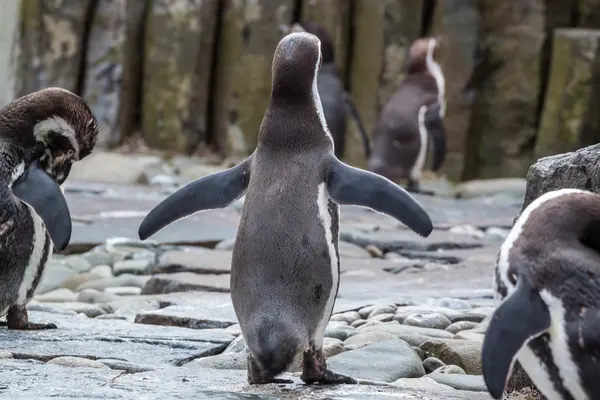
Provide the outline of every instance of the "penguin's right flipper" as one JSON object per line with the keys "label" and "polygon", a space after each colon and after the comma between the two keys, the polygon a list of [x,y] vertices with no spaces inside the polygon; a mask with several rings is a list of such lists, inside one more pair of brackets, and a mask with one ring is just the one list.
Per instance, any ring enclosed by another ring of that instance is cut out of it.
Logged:
{"label": "penguin's right flipper", "polygon": [[38,160],[26,167],[24,173],[12,184],[12,192],[19,199],[33,208],[43,221],[55,247],[59,251],[63,250],[68,244],[70,240],[72,229],[72,223],[68,206],[65,198],[58,183],[43,170],[39,161]]}
{"label": "penguin's right flipper", "polygon": [[484,380],[489,392],[496,400],[502,397],[510,370],[518,352],[529,340],[547,331],[551,322],[549,310],[536,289],[532,287],[529,281],[525,276],[520,276],[518,280],[515,290],[500,304],[493,314],[488,328],[485,335],[482,350],[482,367]]}
{"label": "penguin's right flipper", "polygon": [[350,166],[333,157],[329,161],[326,180],[329,196],[339,204],[363,206],[398,219],[412,230],[422,236],[427,237],[433,229],[433,224],[428,214],[420,204],[405,190],[388,179],[380,175]]}
{"label": "penguin's right flipper", "polygon": [[433,157],[432,170],[437,171],[442,165],[445,159],[447,149],[446,138],[446,131],[444,125],[443,119],[440,114],[441,108],[441,103],[434,103],[427,106],[424,115],[424,121],[425,129],[432,138],[433,150]]}
{"label": "penguin's right flipper", "polygon": [[243,196],[247,188],[249,180],[252,155],[233,167],[198,179],[184,186],[170,195],[151,210],[141,223],[138,233],[140,239],[144,240],[169,224],[203,210],[223,208],[227,206]]}
{"label": "penguin's right flipper", "polygon": [[352,100],[347,92],[343,90],[343,95],[344,103],[346,108],[346,112],[350,115],[356,124],[361,138],[366,159],[370,159],[370,151],[371,151],[369,139],[359,114]]}

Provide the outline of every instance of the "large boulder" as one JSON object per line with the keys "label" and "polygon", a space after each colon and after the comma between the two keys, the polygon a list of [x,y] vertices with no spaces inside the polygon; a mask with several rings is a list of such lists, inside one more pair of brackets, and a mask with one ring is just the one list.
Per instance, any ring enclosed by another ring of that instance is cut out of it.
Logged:
{"label": "large boulder", "polygon": [[543,194],[547,192],[563,188],[575,188],[600,193],[600,144],[586,147],[573,152],[551,156],[539,159],[536,163],[531,166],[527,174],[527,185],[522,211],[534,200]]}
{"label": "large boulder", "polygon": [[141,53],[139,49],[143,44],[140,35],[142,29],[146,0],[99,0],[89,27],[89,36],[87,42],[83,91],[83,97],[98,120],[100,130],[96,145],[97,148],[108,148],[118,144],[121,138],[122,129],[125,128],[125,135],[132,127],[140,81]]}
{"label": "large boulder", "polygon": [[207,135],[208,103],[210,95],[209,87],[212,67],[212,59],[218,9],[218,2],[197,0],[153,0],[146,17],[144,75],[142,107],[142,131],[149,146],[168,150],[192,152]]}
{"label": "large boulder", "polygon": [[[349,79],[350,93],[368,133],[372,132],[378,115],[404,77],[404,69],[407,53],[411,43],[421,35],[421,27],[423,0],[381,0],[375,2],[371,0],[356,0],[354,7],[354,35]],[[352,165],[364,167],[366,162],[358,131],[354,123],[349,123],[346,148],[344,160]]]}
{"label": "large boulder", "polygon": [[215,138],[220,148],[225,152],[232,155],[240,155],[249,154],[256,147],[259,129],[267,107],[271,91],[271,68],[274,51],[280,39],[280,25],[290,25],[293,21],[295,0],[264,0],[244,1],[226,0],[223,5],[218,61],[215,73],[215,90],[213,96],[214,105],[213,109],[217,132]]}
{"label": "large boulder", "polygon": [[79,92],[78,82],[84,46],[87,45],[84,41],[88,18],[93,11],[94,0],[84,0],[71,2],[43,0],[22,0],[21,5],[22,35],[20,39],[19,76],[17,84],[17,95],[21,96],[37,90],[52,86],[58,86],[76,93]]}
{"label": "large boulder", "polygon": [[594,88],[591,83],[594,72],[596,55],[600,41],[600,30],[576,29],[555,29],[554,34],[551,66],[540,125],[538,131],[535,152],[536,158],[572,151],[578,148],[580,144],[584,120],[586,115],[591,94]]}
{"label": "large boulder", "polygon": [[467,137],[465,160],[462,176],[464,180],[480,178],[512,177],[524,175],[532,160],[531,145],[536,133],[535,125],[540,83],[540,54],[544,36],[544,5],[542,0],[503,1],[491,0],[479,0],[478,5],[480,16],[480,31],[481,60],[476,67],[473,74],[480,77],[473,84],[475,94]]}

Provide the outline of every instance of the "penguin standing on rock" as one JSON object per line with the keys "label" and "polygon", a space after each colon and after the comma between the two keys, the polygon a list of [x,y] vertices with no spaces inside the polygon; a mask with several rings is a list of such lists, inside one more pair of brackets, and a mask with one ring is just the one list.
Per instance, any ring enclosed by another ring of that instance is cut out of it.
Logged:
{"label": "penguin standing on rock", "polygon": [[428,195],[433,193],[420,190],[419,185],[422,171],[426,160],[429,139],[431,136],[433,147],[433,157],[432,170],[437,171],[443,164],[446,153],[446,134],[443,122],[445,111],[445,80],[441,68],[434,58],[435,52],[439,44],[440,38],[420,38],[413,43],[410,49],[408,73],[382,111],[374,129],[372,154],[368,162],[368,169],[393,180],[400,179],[408,179],[407,190]]}
{"label": "penguin standing on rock", "polygon": [[346,90],[335,63],[335,57],[333,39],[325,27],[312,20],[307,20],[301,23],[294,23],[291,28],[285,25],[280,26],[281,32],[286,34],[292,32],[306,32],[316,35],[321,42],[321,48],[323,60],[318,75],[317,86],[327,124],[334,141],[336,157],[342,158],[344,153],[346,136],[346,115],[350,116],[355,123],[362,141],[363,148],[366,160],[370,157],[370,142],[362,121],[356,108],[350,96]]}
{"label": "penguin standing on rock", "polygon": [[224,207],[245,195],[245,199],[233,251],[231,274],[231,294],[234,307],[248,351],[248,379],[251,384],[292,382],[275,377],[290,367],[296,354],[303,353],[303,372],[301,378],[305,383],[356,383],[356,379],[328,371],[322,349],[325,329],[332,312],[339,285],[339,204],[350,204],[367,207],[396,218],[420,235],[427,237],[432,230],[432,223],[427,213],[407,192],[384,177],[346,165],[334,155],[334,143],[326,123],[317,88],[317,75],[322,61],[320,40],[308,32],[296,32],[285,36],[278,44],[273,58],[271,98],[260,128],[257,147],[249,157],[232,168],[199,179],[176,191],[151,210],[139,227],[139,237],[143,240],[174,221],[199,211]]}
{"label": "penguin standing on rock", "polygon": [[600,400],[600,195],[577,189],[562,189],[546,193],[536,199],[523,211],[500,249],[493,281],[495,297],[501,302],[493,314],[485,335],[482,352],[482,366],[484,379],[489,391],[496,400],[501,398],[514,360],[518,361],[542,394],[549,400]]}
{"label": "penguin standing on rock", "polygon": [[0,109],[0,191],[2,191],[0,207],[0,316],[6,315],[6,324],[9,329],[33,330],[38,329],[55,329],[56,324],[29,323],[26,307],[40,281],[45,265],[52,255],[53,249],[63,250],[69,242],[71,233],[71,220],[69,210],[60,186],[68,177],[72,163],[85,157],[93,150],[98,132],[98,124],[88,107],[81,98],[66,90],[58,88],[48,88],[19,98]]}

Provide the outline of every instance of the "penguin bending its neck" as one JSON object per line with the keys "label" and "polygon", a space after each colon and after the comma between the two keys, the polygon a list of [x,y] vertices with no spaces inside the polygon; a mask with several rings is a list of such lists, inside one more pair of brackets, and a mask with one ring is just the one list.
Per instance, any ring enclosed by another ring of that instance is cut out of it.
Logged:
{"label": "penguin bending its neck", "polygon": [[98,124],[88,107],[82,99],[69,91],[59,88],[47,88],[19,98],[0,109],[0,189],[2,193],[0,207],[0,316],[6,315],[6,324],[9,329],[54,329],[56,324],[29,323],[26,307],[40,281],[45,265],[52,255],[53,247],[60,251],[67,247],[71,234],[71,219],[68,207],[60,186],[68,177],[72,163],[89,155],[94,146],[98,132]]}
{"label": "penguin bending its neck", "polygon": [[248,351],[248,379],[251,384],[291,381],[275,378],[290,366],[297,354],[303,353],[303,371],[301,379],[307,383],[356,383],[355,379],[328,371],[322,350],[325,329],[332,312],[339,285],[339,204],[351,204],[370,208],[398,219],[418,234],[427,237],[433,229],[429,215],[407,192],[384,177],[349,166],[338,160],[334,153],[334,143],[326,123],[317,88],[317,75],[322,61],[320,41],[316,36],[305,32],[287,34],[279,43],[273,56],[271,97],[260,128],[257,147],[249,157],[234,167],[199,179],[179,189],[156,206],[145,218],[139,228],[139,237],[144,240],[170,223],[199,211],[224,207],[245,195],[244,202],[233,251],[231,271],[231,293],[233,305]]}
{"label": "penguin bending its neck", "polygon": [[340,158],[344,156],[347,130],[346,125],[346,115],[350,116],[356,125],[361,139],[366,160],[370,157],[370,142],[362,121],[350,94],[345,90],[343,82],[335,63],[335,56],[333,40],[329,32],[320,24],[312,20],[307,20],[301,23],[296,23],[291,27],[281,26],[281,31],[285,33],[294,32],[306,32],[316,35],[321,42],[322,60],[322,65],[318,73],[317,86],[327,124],[334,141],[336,157]]}
{"label": "penguin bending its neck", "polygon": [[441,68],[434,58],[439,42],[439,38],[420,38],[413,43],[410,50],[408,73],[382,111],[374,129],[372,154],[368,162],[368,169],[393,180],[408,179],[407,190],[427,194],[433,193],[420,190],[419,185],[422,171],[426,161],[429,139],[432,138],[433,152],[432,170],[437,171],[443,164],[446,153],[446,134],[443,122],[445,111],[445,81]]}
{"label": "penguin bending its neck", "polygon": [[518,360],[540,392],[549,400],[591,400],[600,398],[600,195],[577,189],[562,189],[549,192],[536,199],[521,214],[500,249],[493,281],[495,298],[501,302],[493,314],[485,335],[482,352],[483,376],[489,391],[496,400],[501,398],[514,361]]}

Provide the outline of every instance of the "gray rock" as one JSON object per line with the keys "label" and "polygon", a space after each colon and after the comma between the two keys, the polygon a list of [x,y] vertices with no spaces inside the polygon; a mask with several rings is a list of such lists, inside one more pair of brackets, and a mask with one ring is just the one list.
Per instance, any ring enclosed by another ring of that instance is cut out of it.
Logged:
{"label": "gray rock", "polygon": [[495,179],[489,179],[473,180],[461,183],[455,188],[455,196],[459,198],[468,198],[493,195],[500,193],[510,193],[514,196],[521,197],[525,194],[526,180],[522,178],[499,178]]}
{"label": "gray rock", "polygon": [[437,358],[433,357],[429,357],[424,360],[423,361],[423,366],[426,372],[426,373],[430,373],[436,370],[441,367],[445,366],[445,363]]}
{"label": "gray rock", "polygon": [[223,353],[234,353],[245,352],[246,348],[244,339],[242,335],[239,335],[237,338],[232,341],[224,351]]}
{"label": "gray rock", "polygon": [[96,361],[101,363],[114,370],[120,370],[125,371],[129,373],[137,373],[149,371],[153,371],[157,368],[153,366],[138,364],[120,360],[116,359],[98,359]]}
{"label": "gray rock", "polygon": [[419,357],[421,360],[425,360],[427,358],[424,351],[420,349],[420,348],[416,346],[412,346],[412,347],[415,352]]}
{"label": "gray rock", "polygon": [[97,276],[103,277],[101,279],[114,277],[113,276],[112,267],[109,265],[105,264],[101,264],[95,266],[91,268],[89,272]]}
{"label": "gray rock", "polygon": [[79,273],[87,272],[93,267],[85,258],[80,255],[70,255],[63,258],[62,261],[66,263],[71,269]]}
{"label": "gray rock", "polygon": [[390,333],[386,332],[373,331],[371,332],[360,332],[353,336],[349,337],[344,341],[343,346],[345,350],[354,350],[367,345],[381,341],[386,340],[391,340],[397,338],[396,336]]}
{"label": "gray rock", "polygon": [[113,261],[113,256],[105,251],[89,251],[81,256],[93,267],[104,265],[112,265]]}
{"label": "gray rock", "polygon": [[236,323],[224,329],[226,331],[231,333],[235,335],[241,335],[241,329],[240,325]]}
{"label": "gray rock", "polygon": [[229,250],[227,251],[233,250],[233,249],[235,242],[235,238],[236,237],[232,238],[225,239],[217,243],[214,248],[216,250]]}
{"label": "gray rock", "polygon": [[59,288],[46,293],[34,296],[34,299],[40,302],[71,302],[75,301],[78,295],[71,290],[64,288]]}
{"label": "gray rock", "polygon": [[450,324],[450,320],[441,313],[422,313],[420,314],[413,314],[408,316],[403,320],[402,324],[407,325],[421,327],[425,328],[440,329],[446,329]]}
{"label": "gray rock", "polygon": [[488,392],[482,375],[449,374],[433,373],[428,375],[432,379],[439,383],[452,387],[458,390],[481,392]]}
{"label": "gray rock", "polygon": [[323,354],[326,359],[341,353],[345,350],[344,346],[342,341],[338,339],[329,337],[325,337],[323,341]]}
{"label": "gray rock", "polygon": [[379,308],[384,309],[390,308],[393,306],[387,305],[371,305],[362,308],[358,310],[360,316],[364,319],[368,318],[368,317],[372,311]]}
{"label": "gray rock", "polygon": [[486,315],[477,313],[470,312],[451,318],[450,320],[452,323],[462,321],[468,321],[478,323],[485,319]]}
{"label": "gray rock", "polygon": [[427,300],[427,304],[432,306],[443,307],[455,310],[470,310],[472,307],[467,301],[459,299],[449,298],[431,298]]}
{"label": "gray rock", "polygon": [[361,326],[366,324],[368,321],[363,319],[359,319],[349,324],[353,327],[357,328]]}
{"label": "gray rock", "polygon": [[142,259],[128,259],[124,260],[116,261],[113,266],[113,271],[116,276],[126,273],[137,275],[144,275],[147,271],[148,266],[151,264],[151,260],[140,258]]}
{"label": "gray rock", "polygon": [[367,317],[368,319],[380,314],[394,314],[396,310],[395,307],[385,306],[380,306],[382,307],[377,307],[372,310],[368,315]]}
{"label": "gray rock", "polygon": [[100,368],[109,368],[104,364],[97,361],[79,357],[61,356],[62,357],[57,357],[50,360],[46,363],[68,367],[77,367]]}
{"label": "gray rock", "polygon": [[79,292],[76,301],[82,303],[96,304],[97,303],[104,303],[116,300],[121,297],[110,293],[102,292],[95,289],[84,289]]}
{"label": "gray rock", "polygon": [[401,378],[392,383],[404,389],[408,389],[412,391],[420,392],[424,389],[438,390],[449,391],[447,390],[453,391],[452,387],[439,383],[432,379],[427,376],[417,378]]}
{"label": "gray rock", "polygon": [[367,258],[365,259],[371,258],[372,255],[369,250],[355,244],[341,240],[339,242],[339,247],[340,257],[343,259],[351,257],[354,258]]}
{"label": "gray rock", "polygon": [[238,322],[232,306],[230,299],[225,300],[221,297],[206,292],[205,297],[195,294],[198,298],[198,302],[191,302],[188,304],[180,304],[166,307],[158,310],[154,310],[138,313],[135,317],[135,323],[156,325],[175,326],[203,330],[213,328],[226,328]]}
{"label": "gray rock", "polygon": [[401,323],[403,322],[404,318],[412,314],[419,313],[429,313],[433,312],[442,314],[449,319],[459,316],[463,315],[465,313],[444,307],[426,306],[402,306],[397,308],[396,312],[396,316],[394,319]]}
{"label": "gray rock", "polygon": [[360,319],[361,318],[359,313],[355,311],[350,311],[342,313],[338,314],[335,314],[331,316],[330,321],[343,321],[350,325],[351,324],[355,321]]}
{"label": "gray rock", "polygon": [[466,330],[472,329],[478,325],[477,323],[469,321],[460,321],[450,324],[445,330],[447,331],[455,334],[461,331]]}
{"label": "gray rock", "polygon": [[335,338],[344,341],[349,337],[350,337],[358,333],[356,329],[343,323],[337,322],[329,322],[325,330],[325,337]]}
{"label": "gray rock", "polygon": [[93,282],[98,281],[104,279],[108,279],[102,276],[95,273],[89,272],[84,272],[73,276],[63,281],[61,287],[69,289],[75,291],[79,291],[78,289],[82,286],[89,282]]}
{"label": "gray rock", "polygon": [[464,331],[458,332],[458,333],[454,335],[453,339],[466,340],[483,343],[484,338],[484,334],[473,332],[470,330],[466,330]]}
{"label": "gray rock", "polygon": [[465,340],[447,339],[432,339],[423,343],[419,346],[429,357],[433,356],[441,360],[448,365],[457,365],[465,370],[469,374],[482,374],[481,357],[482,343]]}
{"label": "gray rock", "polygon": [[417,327],[399,324],[395,322],[383,323],[373,326],[363,326],[357,329],[360,332],[369,332],[376,331],[387,332],[393,334],[399,338],[406,341],[412,345],[421,347],[420,344],[432,338],[445,338],[449,339],[453,336],[451,333],[441,330]]}
{"label": "gray rock", "polygon": [[334,371],[354,377],[354,378],[376,380],[388,382],[392,382],[400,378],[419,377],[423,376],[425,373],[420,359],[409,344],[399,339],[390,339],[375,343],[353,350],[345,352],[330,358],[327,361],[328,367]]}
{"label": "gray rock", "polygon": [[154,274],[163,273],[186,272],[193,272],[199,274],[216,274],[229,273],[231,266],[232,251],[212,250],[201,248],[189,248],[168,251],[160,255],[157,265],[150,268],[149,273]]}
{"label": "gray rock", "polygon": [[139,182],[147,168],[151,166],[162,162],[160,158],[156,156],[148,155],[128,154],[128,155],[117,153],[101,151],[96,151],[80,162],[70,175],[70,180],[78,180],[130,184],[134,184]]}
{"label": "gray rock", "polygon": [[51,259],[46,265],[39,285],[36,289],[35,294],[43,294],[61,287],[63,282],[69,278],[76,275],[78,273],[71,269],[67,264],[57,260]]}
{"label": "gray rock", "polygon": [[86,314],[85,315],[90,318],[94,318],[98,316],[106,313],[106,311],[101,307],[97,305],[85,303],[77,302],[65,302],[61,303],[53,303],[47,304],[54,308],[73,311],[76,313]]}
{"label": "gray rock", "polygon": [[395,315],[396,314],[390,313],[387,313],[383,314],[379,314],[371,316],[368,319],[368,321],[389,322],[392,321]]}
{"label": "gray rock", "polygon": [[104,289],[104,292],[107,293],[120,296],[133,296],[141,294],[142,290],[141,288],[137,287],[124,286],[122,287],[112,287]]}
{"label": "gray rock", "polygon": [[164,294],[176,292],[196,291],[219,292],[229,292],[230,282],[230,276],[227,274],[198,274],[190,272],[179,272],[175,273],[154,275],[147,281],[142,290],[142,294]]}
{"label": "gray rock", "polygon": [[80,291],[84,289],[92,289],[103,290],[109,287],[123,287],[130,286],[143,288],[151,277],[149,276],[137,276],[129,274],[122,274],[116,277],[99,279],[87,282],[77,287],[76,291]]}
{"label": "gray rock", "polygon": [[207,368],[231,370],[247,370],[247,356],[246,352],[229,352],[197,359],[183,365],[186,367],[195,368],[199,366]]}
{"label": "gray rock", "polygon": [[434,373],[447,374],[466,374],[466,372],[461,368],[455,365],[444,365],[437,368],[434,372],[433,370]]}
{"label": "gray rock", "polygon": [[369,246],[368,244],[365,248],[372,257],[377,258],[383,258],[384,254],[382,250],[376,246],[371,244]]}

